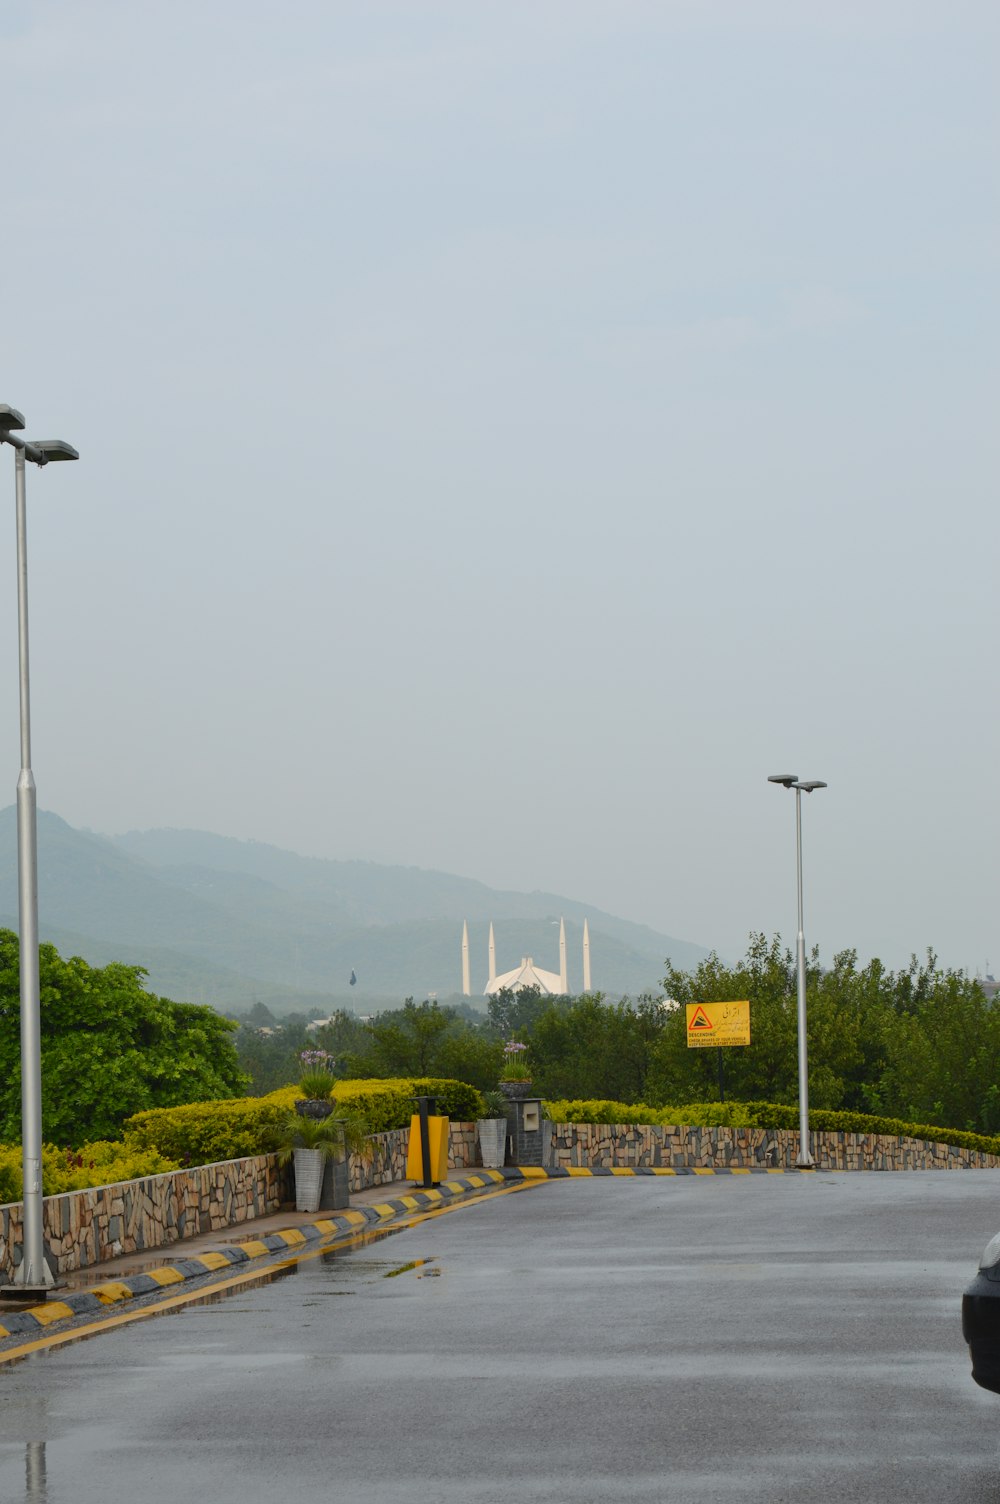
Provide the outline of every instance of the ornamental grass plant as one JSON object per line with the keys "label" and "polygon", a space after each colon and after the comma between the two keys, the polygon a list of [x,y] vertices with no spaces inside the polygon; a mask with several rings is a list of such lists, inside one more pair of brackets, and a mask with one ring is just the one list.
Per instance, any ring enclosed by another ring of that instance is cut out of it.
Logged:
{"label": "ornamental grass plant", "polygon": [[509,1104],[508,1099],[499,1089],[493,1089],[482,1093],[482,1109],[479,1114],[479,1118],[483,1120],[493,1120],[506,1119]]}
{"label": "ornamental grass plant", "polygon": [[512,1038],[504,1044],[503,1064],[499,1080],[508,1083],[530,1082],[532,1078],[532,1071],[527,1054],[528,1046]]}
{"label": "ornamental grass plant", "polygon": [[332,1074],[335,1066],[335,1058],[323,1049],[315,1048],[300,1052],[299,1058],[304,1070],[299,1080],[299,1090],[306,1100],[328,1101],[332,1094],[335,1082]]}
{"label": "ornamental grass plant", "polygon": [[328,1073],[324,1071],[308,1071],[301,1076],[298,1085],[299,1091],[306,1100],[321,1101],[326,1101],[330,1099],[334,1086],[334,1078]]}
{"label": "ornamental grass plant", "polygon": [[319,1150],[324,1159],[329,1158],[339,1161],[346,1153],[344,1124],[333,1116],[321,1119],[303,1117],[293,1112],[285,1117],[268,1135],[268,1149],[277,1154],[280,1164],[289,1163],[297,1149]]}

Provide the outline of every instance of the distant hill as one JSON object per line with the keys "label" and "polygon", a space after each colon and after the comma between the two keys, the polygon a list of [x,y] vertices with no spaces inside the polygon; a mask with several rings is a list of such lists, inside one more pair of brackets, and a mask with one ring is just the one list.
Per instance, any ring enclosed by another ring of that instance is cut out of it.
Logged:
{"label": "distant hill", "polygon": [[[110,838],[74,829],[53,813],[39,812],[39,912],[42,937],[99,965],[115,958],[148,968],[150,989],[178,999],[242,1009],[259,1000],[280,1011],[348,1006],[367,1012],[373,999],[453,995],[460,987],[460,944],[462,919],[469,920],[472,991],[481,995],[487,976],[487,924],[495,922],[498,969],[510,969],[526,954],[548,969],[558,970],[558,919],[566,919],[570,991],[582,987],[582,921],[589,918],[593,986],[611,994],[640,992],[658,986],[667,956],[684,968],[706,955],[703,949],[558,895],[497,891],[470,879],[419,869],[307,858],[260,842],[239,841],[199,831],[155,830]],[[0,923],[17,928],[16,816],[12,807],[0,812]]]}

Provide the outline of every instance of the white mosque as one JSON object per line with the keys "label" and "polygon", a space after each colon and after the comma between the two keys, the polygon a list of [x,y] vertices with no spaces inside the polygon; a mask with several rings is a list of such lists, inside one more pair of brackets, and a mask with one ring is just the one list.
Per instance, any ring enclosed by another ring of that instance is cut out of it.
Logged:
{"label": "white mosque", "polygon": [[[569,993],[568,982],[565,923],[560,918],[559,953],[560,968],[558,973],[547,971],[535,965],[532,957],[522,957],[519,967],[498,975],[496,969],[496,950],[493,924],[490,922],[488,948],[489,974],[484,996],[493,996],[505,988],[514,991],[535,987],[542,995],[565,996]],[[462,942],[462,994],[471,997],[470,962],[467,920],[463,923]],[[588,922],[585,918],[583,928],[583,991],[588,994],[591,990],[590,940]]]}

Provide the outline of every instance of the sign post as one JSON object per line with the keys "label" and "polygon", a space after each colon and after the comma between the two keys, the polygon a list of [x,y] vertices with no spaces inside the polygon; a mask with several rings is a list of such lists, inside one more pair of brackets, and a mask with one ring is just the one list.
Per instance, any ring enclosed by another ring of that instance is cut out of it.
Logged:
{"label": "sign post", "polygon": [[750,1005],[748,1000],[690,1003],[686,1005],[687,1045],[693,1048],[717,1047],[719,1101],[725,1102],[724,1089],[723,1047],[749,1045],[751,1041],[750,1028]]}

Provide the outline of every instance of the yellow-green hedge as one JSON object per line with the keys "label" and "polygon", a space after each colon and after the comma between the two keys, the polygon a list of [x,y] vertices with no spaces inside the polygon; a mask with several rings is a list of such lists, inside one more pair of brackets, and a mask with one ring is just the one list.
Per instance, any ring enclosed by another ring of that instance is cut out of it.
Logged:
{"label": "yellow-green hedge", "polygon": [[[757,1127],[768,1129],[798,1129],[798,1106],[760,1101],[692,1104],[660,1107],[603,1100],[562,1100],[546,1101],[545,1115],[553,1122],[708,1127],[712,1126]],[[960,1147],[989,1154],[1000,1154],[1000,1138],[936,1126],[849,1112],[815,1109],[808,1114],[812,1132],[841,1132],[909,1138]]]}
{"label": "yellow-green hedge", "polygon": [[563,1099],[544,1102],[545,1116],[554,1122],[672,1126],[680,1124],[695,1126],[750,1126],[755,1120],[744,1103],[702,1103],[656,1108],[643,1103],[629,1104],[603,1099]]}
{"label": "yellow-green hedge", "polygon": [[[270,1136],[302,1095],[297,1086],[288,1086],[258,1098],[241,1098],[197,1103],[179,1107],[144,1110],[130,1117],[123,1126],[127,1143],[138,1149],[153,1148],[186,1164],[202,1164],[263,1153]],[[335,1083],[334,1106],[344,1115],[360,1115],[373,1134],[407,1126],[414,1109],[413,1098],[418,1095],[435,1096],[439,1110],[454,1120],[469,1121],[482,1114],[481,1094],[466,1083],[430,1078],[412,1078],[391,1080],[346,1080]]]}
{"label": "yellow-green hedge", "polygon": [[[152,1148],[141,1149],[115,1141],[95,1141],[70,1150],[51,1145],[43,1146],[42,1160],[43,1194],[48,1196],[89,1187],[106,1185],[168,1172],[179,1168],[179,1164]],[[0,1145],[0,1204],[21,1201],[23,1184],[21,1146]]]}

